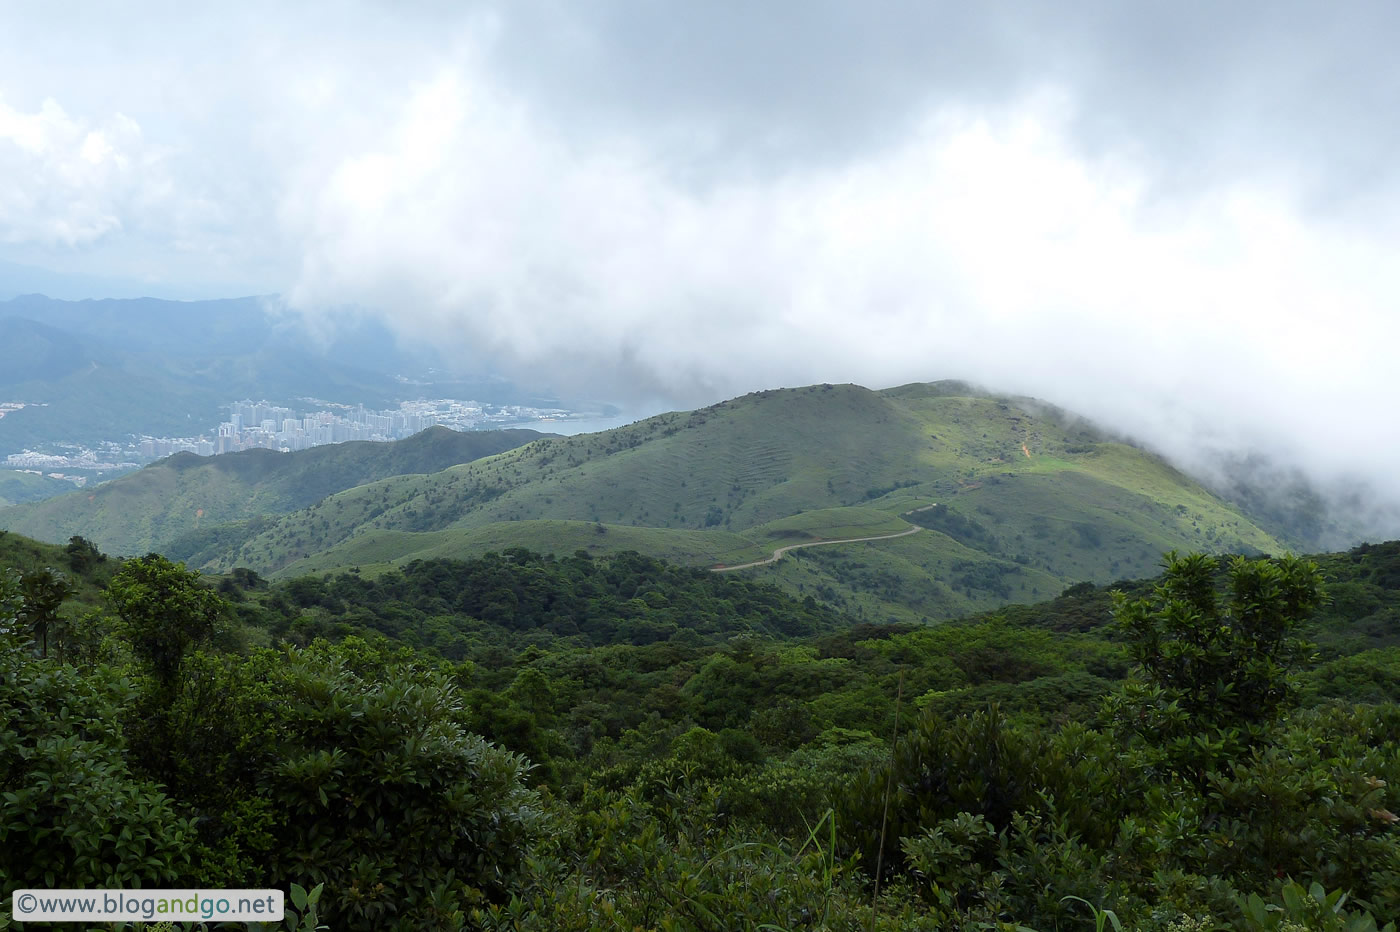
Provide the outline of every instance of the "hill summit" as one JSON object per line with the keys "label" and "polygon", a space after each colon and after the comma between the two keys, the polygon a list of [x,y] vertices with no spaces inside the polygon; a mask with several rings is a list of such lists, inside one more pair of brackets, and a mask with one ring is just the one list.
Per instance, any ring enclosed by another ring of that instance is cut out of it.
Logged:
{"label": "hill summit", "polygon": [[[598,434],[548,438],[431,474],[394,476],[353,488],[183,554],[212,570],[243,566],[278,575],[399,564],[425,557],[464,556],[521,545],[545,552],[637,550],[693,565],[731,565],[763,559],[787,544],[875,537],[887,539],[797,551],[753,570],[794,591],[881,619],[931,618],[1048,596],[1072,583],[1149,574],[1169,548],[1258,553],[1283,550],[1281,541],[1161,459],[1042,401],[987,394],[953,381],[875,391],[853,385],[823,385],[759,392],[693,411],[669,413]],[[914,526],[925,532],[893,536]]]}

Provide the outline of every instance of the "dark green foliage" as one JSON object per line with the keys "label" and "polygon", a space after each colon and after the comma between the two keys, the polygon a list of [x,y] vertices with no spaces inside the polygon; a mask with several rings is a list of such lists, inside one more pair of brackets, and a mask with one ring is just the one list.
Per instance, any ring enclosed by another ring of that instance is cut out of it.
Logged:
{"label": "dark green foliage", "polygon": [[939,503],[930,508],[908,515],[909,520],[918,525],[941,532],[968,546],[990,552],[998,552],[1002,547],[997,538],[983,525],[978,521],[950,508],[945,504]]}
{"label": "dark green foliage", "polygon": [[929,700],[928,708],[937,715],[946,718],[972,714],[991,705],[999,706],[1009,716],[1058,724],[1068,721],[1080,721],[1091,718],[1107,694],[1117,685],[1115,681],[1086,671],[1042,675],[1021,682],[1007,683],[989,683],[933,697]]}
{"label": "dark green foliage", "polygon": [[92,542],[80,536],[72,536],[65,548],[71,568],[78,573],[85,573],[107,559]]}
{"label": "dark green foliage", "polygon": [[119,710],[129,698],[129,687],[109,671],[88,678],[56,661],[34,657],[14,628],[17,599],[12,580],[0,575],[0,762],[0,887],[123,887],[166,884],[186,875],[192,826],[176,814],[174,804],[157,786],[133,774],[125,758]]}
{"label": "dark green foliage", "polygon": [[230,573],[231,580],[238,586],[246,590],[257,589],[265,589],[269,583],[253,570],[243,567],[236,567]]}
{"label": "dark green foliage", "polygon": [[[857,625],[771,591],[630,556],[556,560],[517,550],[470,563],[426,562],[370,581],[353,574],[265,587],[250,573],[227,576],[227,588],[244,599],[223,635],[179,642],[171,677],[158,677],[147,626],[96,619],[79,667],[35,655],[31,627],[18,627],[18,575],[0,587],[0,625],[17,648],[0,659],[0,705],[14,733],[0,732],[1,866],[21,877],[33,862],[85,883],[140,879],[144,885],[323,886],[315,907],[292,887],[293,923],[313,914],[338,929],[685,930],[1052,930],[1099,926],[1158,932],[1310,928],[1363,931],[1400,912],[1400,763],[1393,652],[1363,626],[1394,606],[1389,549],[1323,559],[1342,595],[1306,630],[1327,635],[1328,659],[1270,708],[1193,705],[1179,657],[1210,661],[1216,694],[1278,696],[1308,654],[1296,647],[1314,579],[1305,564],[1264,561],[1205,573],[1180,570],[1120,601],[1124,625],[1108,627],[1105,590],[1078,585],[1054,601],[951,625]],[[214,597],[192,573],[146,559],[117,574],[111,606],[161,604],[138,597],[156,580],[168,583],[171,613]],[[347,636],[379,629],[403,641],[451,645],[466,661],[447,661],[388,640]],[[246,644],[335,634],[340,642],[249,648]],[[1272,660],[1264,688],[1244,644]],[[639,635],[641,622],[677,628],[665,640]],[[130,829],[106,843],[97,819]],[[75,838],[35,852],[69,824]],[[128,865],[111,843],[147,852]],[[889,747],[900,684],[899,742]]]}
{"label": "dark green foliage", "polygon": [[954,574],[953,581],[966,591],[978,591],[987,592],[1002,598],[1009,598],[1012,590],[1007,578],[1021,573],[1021,568],[1014,563],[999,561],[957,561],[951,567]]}
{"label": "dark green foliage", "polygon": [[0,884],[9,889],[19,886],[76,887],[166,885],[187,874],[192,826],[176,814],[175,803],[154,784],[133,774],[125,761],[115,705],[69,668],[46,661],[33,661],[17,667],[12,656],[0,662],[0,715],[7,724],[0,734],[0,791],[3,795],[5,819],[0,824]]}
{"label": "dark green foliage", "polygon": [[16,619],[19,624],[29,628],[42,656],[48,656],[50,629],[59,622],[58,610],[61,604],[73,592],[73,587],[62,574],[47,567],[21,575],[20,588],[22,602]]}
{"label": "dark green foliage", "polygon": [[1222,727],[1259,725],[1271,721],[1292,698],[1291,671],[1308,655],[1309,645],[1296,633],[1323,600],[1322,578],[1316,564],[1290,557],[1275,561],[1235,558],[1229,563],[1227,604],[1217,590],[1217,561],[1200,553],[1182,557],[1169,553],[1163,580],[1151,599],[1118,598],[1115,609],[1119,626],[1132,638],[1134,654],[1149,681],[1161,687],[1167,701],[1178,703],[1193,720]]}
{"label": "dark green foliage", "polygon": [[[945,720],[931,713],[923,715],[896,748],[892,762],[872,770],[857,780],[842,815],[869,866],[881,861],[890,870],[899,869],[899,839],[966,812],[981,817],[996,830],[1009,829],[1014,815],[1034,801],[1042,782],[1038,770],[1043,738],[1011,726],[995,707],[968,716]],[[886,841],[882,857],[878,848],[882,833]],[[892,786],[886,807],[886,785]]]}
{"label": "dark green foliage", "polygon": [[262,532],[273,524],[273,518],[259,515],[245,520],[210,524],[196,529],[184,531],[163,544],[160,549],[172,558],[197,566],[201,566],[223,553],[236,549],[244,539]]}
{"label": "dark green foliage", "polygon": [[123,625],[123,634],[130,640],[134,654],[149,665],[153,675],[163,685],[173,685],[185,653],[193,646],[208,642],[214,637],[227,611],[227,604],[215,593],[201,584],[199,574],[156,554],[127,561],[112,581],[108,591],[112,608]]}
{"label": "dark green foliage", "polygon": [[1304,691],[1311,697],[1344,700],[1374,704],[1389,703],[1400,703],[1400,648],[1392,647],[1369,651],[1331,661],[1310,672],[1304,682]]}
{"label": "dark green foliage", "polygon": [[1400,888],[1385,882],[1382,867],[1400,868],[1400,840],[1392,827],[1386,801],[1395,799],[1389,788],[1400,776],[1395,748],[1387,746],[1400,731],[1400,714],[1394,706],[1362,711],[1323,709],[1301,714],[1269,745],[1256,747],[1211,774],[1206,806],[1218,841],[1201,852],[1205,861],[1202,871],[1240,878],[1246,888],[1262,888],[1279,874],[1316,879],[1330,889],[1341,888],[1385,907],[1382,913],[1393,916],[1400,907]]}
{"label": "dark green foliage", "polygon": [[[1256,894],[1237,898],[1244,922],[1242,928],[1250,932],[1273,930],[1305,929],[1320,932],[1376,932],[1377,924],[1367,911],[1350,906],[1347,894],[1339,888],[1330,892],[1321,884],[1314,882],[1306,889],[1296,882],[1288,881],[1270,903]],[[1380,932],[1394,932],[1395,924],[1390,921]]]}
{"label": "dark green foliage", "polygon": [[690,632],[707,641],[744,632],[774,636],[799,636],[837,629],[844,623],[834,611],[810,601],[799,603],[769,585],[669,564],[630,551],[595,559],[583,553],[558,559],[517,548],[468,561],[444,560],[417,561],[373,579],[347,573],[328,579],[304,577],[279,585],[274,591],[301,609],[315,609],[320,632],[328,633],[337,622],[368,629],[457,658],[468,654],[472,641],[513,645],[565,642],[572,645],[650,644]]}
{"label": "dark green foliage", "polygon": [[327,884],[323,915],[346,928],[407,929],[458,928],[464,908],[505,897],[517,882],[529,846],[542,827],[537,799],[522,786],[528,763],[491,746],[463,729],[464,707],[453,686],[440,674],[413,670],[351,643],[341,650],[324,647],[279,660],[268,656],[270,691],[278,709],[278,756],[258,777],[258,790],[274,805],[276,848],[266,866],[266,877],[305,876]]}
{"label": "dark green foliage", "polygon": [[887,896],[876,909],[855,863],[838,852],[841,829],[829,809],[814,816],[790,840],[725,827],[713,793],[703,788],[682,787],[682,793],[647,802],[634,793],[594,792],[565,814],[558,833],[543,848],[525,887],[506,904],[481,910],[472,916],[482,929],[515,932],[634,932],[639,929],[684,932],[768,932],[803,929],[881,932],[935,932],[947,928],[918,903]]}

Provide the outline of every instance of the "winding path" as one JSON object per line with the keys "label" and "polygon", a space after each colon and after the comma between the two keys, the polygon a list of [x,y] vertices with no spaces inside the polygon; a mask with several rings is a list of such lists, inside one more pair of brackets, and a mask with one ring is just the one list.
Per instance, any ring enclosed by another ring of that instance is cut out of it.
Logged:
{"label": "winding path", "polygon": [[[923,530],[922,526],[914,525],[902,531],[884,535],[826,540],[810,541],[786,545],[775,549],[770,557],[742,564],[710,567],[712,572],[723,572],[740,570],[774,563],[790,550],[829,545],[886,540],[908,536]],[[929,505],[902,513],[900,517],[931,509],[937,505]]]}

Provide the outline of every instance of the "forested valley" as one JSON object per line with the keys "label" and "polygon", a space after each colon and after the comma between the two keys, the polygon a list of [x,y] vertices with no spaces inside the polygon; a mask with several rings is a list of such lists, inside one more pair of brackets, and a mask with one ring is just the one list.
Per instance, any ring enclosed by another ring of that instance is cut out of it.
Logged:
{"label": "forested valley", "polygon": [[117,561],[79,537],[59,548],[0,533],[0,879],[5,887],[277,887],[290,892],[287,928],[547,930],[1173,930],[1376,930],[1400,915],[1400,542],[1305,558],[1247,559],[1167,554],[1159,578],[1073,586],[1057,598],[934,625],[860,623],[811,598],[634,554],[548,556],[516,548],[467,561],[423,560],[377,575],[355,571],[271,583],[246,568],[210,578],[157,555]]}

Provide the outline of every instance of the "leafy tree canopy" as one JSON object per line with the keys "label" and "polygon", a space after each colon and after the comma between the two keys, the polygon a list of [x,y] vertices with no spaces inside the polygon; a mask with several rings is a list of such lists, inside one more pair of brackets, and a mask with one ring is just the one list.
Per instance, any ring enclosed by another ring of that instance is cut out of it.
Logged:
{"label": "leafy tree canopy", "polygon": [[1323,581],[1316,563],[1290,556],[1275,560],[1234,557],[1227,566],[1225,593],[1220,592],[1218,559],[1200,554],[1181,556],[1172,551],[1166,555],[1164,577],[1151,596],[1134,600],[1119,595],[1114,608],[1118,626],[1132,638],[1132,649],[1147,679],[1196,720],[1226,727],[1256,727],[1272,721],[1293,697],[1292,676],[1310,653],[1310,646],[1297,631],[1324,599]]}
{"label": "leafy tree canopy", "polygon": [[156,554],[129,560],[112,580],[108,592],[109,603],[122,623],[136,655],[148,664],[158,681],[168,684],[174,681],[186,651],[213,638],[227,609],[227,603],[215,593],[201,584],[199,574]]}

